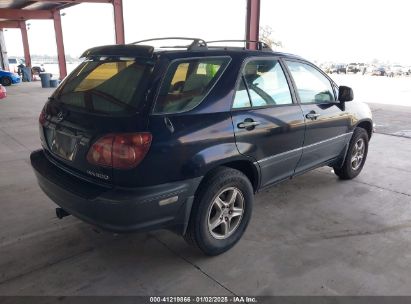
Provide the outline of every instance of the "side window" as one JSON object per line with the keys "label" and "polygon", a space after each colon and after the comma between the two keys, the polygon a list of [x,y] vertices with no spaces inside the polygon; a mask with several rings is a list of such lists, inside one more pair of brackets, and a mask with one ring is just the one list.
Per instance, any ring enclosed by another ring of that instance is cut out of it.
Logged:
{"label": "side window", "polygon": [[300,62],[286,61],[288,67],[295,82],[300,99],[301,103],[321,103],[334,102],[335,98],[332,86],[330,82],[323,74],[313,67],[307,64],[301,63]]}
{"label": "side window", "polygon": [[166,74],[160,89],[160,92],[155,105],[154,113],[174,113],[188,111],[200,104],[203,99],[214,85],[228,64],[230,59],[227,57],[222,58],[212,58],[190,59],[182,61],[177,61],[171,64]]}
{"label": "side window", "polygon": [[258,60],[248,62],[244,68],[242,75],[241,81],[237,90],[234,101],[233,108],[256,107],[263,106],[292,104],[292,99],[287,81],[279,62],[276,60]]}

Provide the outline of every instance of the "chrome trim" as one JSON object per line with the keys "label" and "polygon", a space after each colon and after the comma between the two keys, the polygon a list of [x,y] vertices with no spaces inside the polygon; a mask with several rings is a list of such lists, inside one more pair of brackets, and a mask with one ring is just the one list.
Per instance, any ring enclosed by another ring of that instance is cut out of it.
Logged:
{"label": "chrome trim", "polygon": [[322,144],[332,141],[336,139],[338,139],[342,137],[348,137],[349,135],[350,139],[353,133],[354,132],[351,132],[347,133],[330,138],[322,141],[317,142],[313,144],[306,146],[303,147],[304,149],[309,148]]}
{"label": "chrome trim", "polygon": [[342,134],[328,139],[311,144],[307,146],[302,146],[302,147],[287,151],[274,155],[267,157],[257,161],[260,165],[260,163],[272,160],[276,158],[281,158],[289,154],[295,153],[300,151],[302,150],[309,149],[316,146],[327,143],[328,142],[344,137],[348,137],[350,139],[352,136],[353,132],[349,132],[349,133]]}
{"label": "chrome trim", "polygon": [[269,161],[276,158],[281,158],[286,155],[289,154],[295,153],[300,151],[304,148],[302,147],[287,151],[274,155],[267,157],[263,159],[257,161],[257,163],[261,163],[264,162]]}

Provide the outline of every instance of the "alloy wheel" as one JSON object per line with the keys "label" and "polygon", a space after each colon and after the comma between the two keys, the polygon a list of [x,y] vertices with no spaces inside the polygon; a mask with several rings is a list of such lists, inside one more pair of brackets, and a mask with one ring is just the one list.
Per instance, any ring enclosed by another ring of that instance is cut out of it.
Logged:
{"label": "alloy wheel", "polygon": [[355,144],[352,152],[351,161],[351,166],[354,171],[358,170],[360,168],[364,158],[365,150],[365,143],[363,138],[360,138]]}
{"label": "alloy wheel", "polygon": [[236,231],[242,219],[244,213],[245,201],[243,195],[240,190],[234,187],[227,188],[224,188],[215,198],[209,208],[208,215],[208,229],[211,235],[216,239],[226,239]]}

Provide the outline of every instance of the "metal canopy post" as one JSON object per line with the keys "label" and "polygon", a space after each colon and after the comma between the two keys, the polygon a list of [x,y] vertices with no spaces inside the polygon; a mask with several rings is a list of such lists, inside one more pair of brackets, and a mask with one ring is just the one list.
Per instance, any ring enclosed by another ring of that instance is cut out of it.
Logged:
{"label": "metal canopy post", "polygon": [[[258,41],[259,39],[259,33],[260,11],[260,0],[247,0],[247,4],[246,25],[246,40],[251,40]],[[257,43],[247,43],[247,48],[254,50],[258,49],[257,48]]]}
{"label": "metal canopy post", "polygon": [[60,76],[60,80],[62,80],[67,74],[64,46],[62,29],[60,12],[59,10],[55,10],[54,12],[53,10],[53,16],[55,32],[57,48]]}
{"label": "metal canopy post", "polygon": [[27,67],[31,67],[31,59],[29,46],[27,30],[25,21],[19,21],[19,25],[21,33],[23,46],[24,52],[25,64]]}
{"label": "metal canopy post", "polygon": [[114,16],[115,32],[116,44],[125,44],[124,22],[123,17],[123,9],[122,0],[113,0],[112,2],[114,10]]}
{"label": "metal canopy post", "polygon": [[8,59],[5,42],[4,39],[4,35],[3,28],[0,28],[0,68],[4,70],[9,70],[9,66]]}

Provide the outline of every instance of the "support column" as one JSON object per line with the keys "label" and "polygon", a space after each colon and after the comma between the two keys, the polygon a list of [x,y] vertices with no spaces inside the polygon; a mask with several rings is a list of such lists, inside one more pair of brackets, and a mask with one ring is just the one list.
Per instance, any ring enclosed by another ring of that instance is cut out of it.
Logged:
{"label": "support column", "polygon": [[[247,0],[247,4],[246,25],[246,40],[253,40],[257,41],[259,40],[260,6],[260,0]],[[254,50],[258,48],[256,43],[249,43],[248,45],[247,43],[247,48]]]}
{"label": "support column", "polygon": [[26,66],[31,68],[31,59],[29,45],[27,32],[26,23],[25,21],[19,21],[19,25],[21,32],[23,47],[24,51],[25,63]]}
{"label": "support column", "polygon": [[123,9],[122,0],[112,0],[112,2],[114,10],[114,18],[115,30],[116,44],[125,44],[124,22],[123,17]]}
{"label": "support column", "polygon": [[4,70],[9,70],[8,56],[7,55],[6,46],[4,38],[4,34],[3,29],[0,29],[0,67]]}
{"label": "support column", "polygon": [[64,46],[62,29],[60,12],[60,10],[53,11],[53,16],[55,32],[57,49],[58,56],[58,60],[60,75],[60,80],[62,80],[67,74]]}

